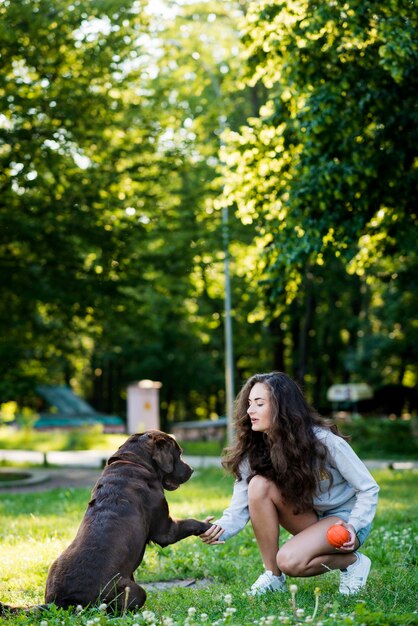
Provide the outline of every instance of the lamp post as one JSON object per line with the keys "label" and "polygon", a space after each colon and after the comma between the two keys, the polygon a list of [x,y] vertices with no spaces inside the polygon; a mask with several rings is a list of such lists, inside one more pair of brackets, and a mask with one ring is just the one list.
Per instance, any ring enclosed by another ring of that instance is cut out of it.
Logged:
{"label": "lamp post", "polygon": [[227,206],[223,206],[222,211],[223,244],[224,248],[224,326],[225,348],[225,377],[226,399],[227,427],[227,439],[228,445],[232,444],[234,437],[233,412],[234,406],[234,381],[233,348],[232,322],[231,313],[231,292],[230,269],[229,240],[229,212]]}
{"label": "lamp post", "polygon": [[[225,355],[225,384],[226,400],[227,430],[227,441],[228,445],[232,445],[235,435],[233,420],[234,406],[234,370],[233,339],[231,306],[231,290],[229,236],[229,211],[228,206],[222,205],[222,227],[224,262],[224,333]],[[210,71],[211,78],[217,94],[217,100],[222,105],[222,94],[218,78]],[[223,115],[219,115],[220,145],[221,149],[223,146],[222,134],[225,129],[225,119]]]}

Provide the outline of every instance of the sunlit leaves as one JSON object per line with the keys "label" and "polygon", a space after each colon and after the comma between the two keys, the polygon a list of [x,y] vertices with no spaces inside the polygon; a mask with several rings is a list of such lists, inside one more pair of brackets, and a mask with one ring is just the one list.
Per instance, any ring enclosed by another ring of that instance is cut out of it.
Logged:
{"label": "sunlit leaves", "polygon": [[[239,135],[229,135],[226,161],[232,172],[226,188],[228,201],[237,203],[243,221],[260,218],[275,221],[280,232],[283,223],[279,216],[286,214],[286,243],[279,239],[276,248],[278,265],[289,265],[289,255],[303,259],[319,252],[324,242],[342,251],[354,243],[384,202],[405,215],[412,199],[403,191],[400,182],[413,173],[406,164],[415,150],[406,124],[413,126],[414,108],[410,99],[414,91],[410,82],[393,79],[389,51],[402,50],[396,58],[409,74],[411,60],[415,58],[413,45],[416,20],[409,11],[410,3],[400,3],[397,8],[367,3],[348,2],[342,7],[332,4],[320,6],[310,1],[289,2],[256,2],[251,5],[245,28],[248,62],[248,82],[261,80],[269,90],[270,98],[260,110],[260,118],[251,120]],[[309,244],[298,235],[298,228],[302,228],[309,239]],[[326,239],[330,223],[337,235]],[[397,36],[404,25],[402,37]],[[385,49],[388,56],[384,65]]]}
{"label": "sunlit leaves", "polygon": [[[14,381],[14,394],[50,369],[51,380],[59,380],[66,369],[70,376],[72,354],[88,355],[88,350],[82,347],[84,333],[95,336],[105,303],[124,274],[126,263],[125,250],[129,249],[132,231],[125,209],[129,201],[127,189],[133,185],[134,174],[121,174],[128,169],[137,170],[140,162],[144,179],[144,163],[153,159],[148,122],[140,123],[139,106],[148,104],[130,89],[135,75],[126,64],[130,57],[130,46],[144,31],[146,22],[139,3],[72,3],[68,0],[60,0],[52,4],[43,0],[21,1],[0,5],[1,24],[0,52],[3,70],[0,76],[0,95],[2,118],[0,133],[1,185],[0,216],[2,302],[0,312],[3,340],[0,347],[3,391],[9,393],[8,381]],[[93,319],[88,310],[96,312]]]}
{"label": "sunlit leaves", "polygon": [[[295,348],[299,342],[303,353],[304,332],[318,338],[319,317],[313,318],[313,307],[322,290],[318,277],[326,281],[326,266],[344,267],[373,284],[373,292],[387,293],[383,283],[399,264],[406,277],[416,264],[413,241],[417,234],[417,109],[417,20],[414,2],[395,1],[388,3],[349,1],[342,3],[319,3],[306,0],[276,2],[266,1],[251,2],[244,27],[247,84],[265,86],[266,96],[257,116],[249,119],[239,132],[226,135],[225,160],[227,169],[226,200],[237,212],[243,223],[253,225],[261,249],[262,270],[254,264],[254,278],[258,277],[273,320],[277,315],[281,321],[291,309],[295,327],[302,326],[288,341]],[[370,330],[370,320],[350,329],[350,342],[357,346]],[[366,321],[368,313],[367,295],[357,302],[353,291],[350,297],[354,315],[359,306]],[[340,289],[350,291],[356,282],[341,276]],[[403,313],[392,308],[386,323]],[[308,357],[301,354],[303,378]],[[373,314],[385,316],[385,308],[373,310]],[[319,344],[319,350],[326,352],[326,344]],[[416,302],[416,290],[410,296]]]}

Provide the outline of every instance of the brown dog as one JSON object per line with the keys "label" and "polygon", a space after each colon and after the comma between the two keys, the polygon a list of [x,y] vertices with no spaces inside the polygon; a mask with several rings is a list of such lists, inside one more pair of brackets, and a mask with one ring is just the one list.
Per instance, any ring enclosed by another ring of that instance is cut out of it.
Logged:
{"label": "brown dog", "polygon": [[[189,479],[194,470],[181,459],[181,448],[171,436],[155,429],[141,434],[132,435],[109,459],[103,472],[93,489],[87,510],[74,540],[50,567],[46,584],[45,601],[64,608],[93,605],[98,602],[106,603],[113,610],[137,609],[144,604],[146,597],[145,590],[134,581],[134,573],[142,561],[147,543],[154,542],[163,547],[174,543],[191,535],[199,535],[207,530],[211,524],[193,519],[175,521],[170,516],[163,489],[174,490]],[[12,608],[0,604],[0,613]]]}

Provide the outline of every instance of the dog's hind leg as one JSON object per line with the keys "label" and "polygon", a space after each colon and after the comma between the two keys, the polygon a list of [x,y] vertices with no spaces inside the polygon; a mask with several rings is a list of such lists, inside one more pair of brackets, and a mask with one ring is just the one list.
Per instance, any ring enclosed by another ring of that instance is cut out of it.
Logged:
{"label": "dog's hind leg", "polygon": [[145,602],[146,598],[146,593],[144,589],[134,581],[131,579],[121,577],[116,581],[109,592],[104,596],[102,596],[103,600],[113,608],[119,612],[124,612],[129,610],[133,610],[141,608]]}

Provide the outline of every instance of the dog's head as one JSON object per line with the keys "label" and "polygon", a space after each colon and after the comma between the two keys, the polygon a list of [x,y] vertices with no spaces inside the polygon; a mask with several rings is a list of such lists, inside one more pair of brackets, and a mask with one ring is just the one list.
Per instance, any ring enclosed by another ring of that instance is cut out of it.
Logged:
{"label": "dog's head", "polygon": [[162,483],[163,488],[171,491],[176,489],[191,477],[193,470],[182,458],[182,450],[174,438],[166,433],[158,430],[151,430],[141,433],[133,435],[119,448],[118,453],[109,459],[109,463],[115,460],[129,459],[131,462],[135,462],[133,457],[135,456],[137,461],[151,461],[158,473]]}
{"label": "dog's head", "polygon": [[174,490],[187,481],[192,476],[193,470],[182,458],[182,451],[175,439],[171,436],[160,431],[148,431],[147,435],[152,443],[152,448],[151,453],[152,459],[161,472],[163,487],[167,490]]}

